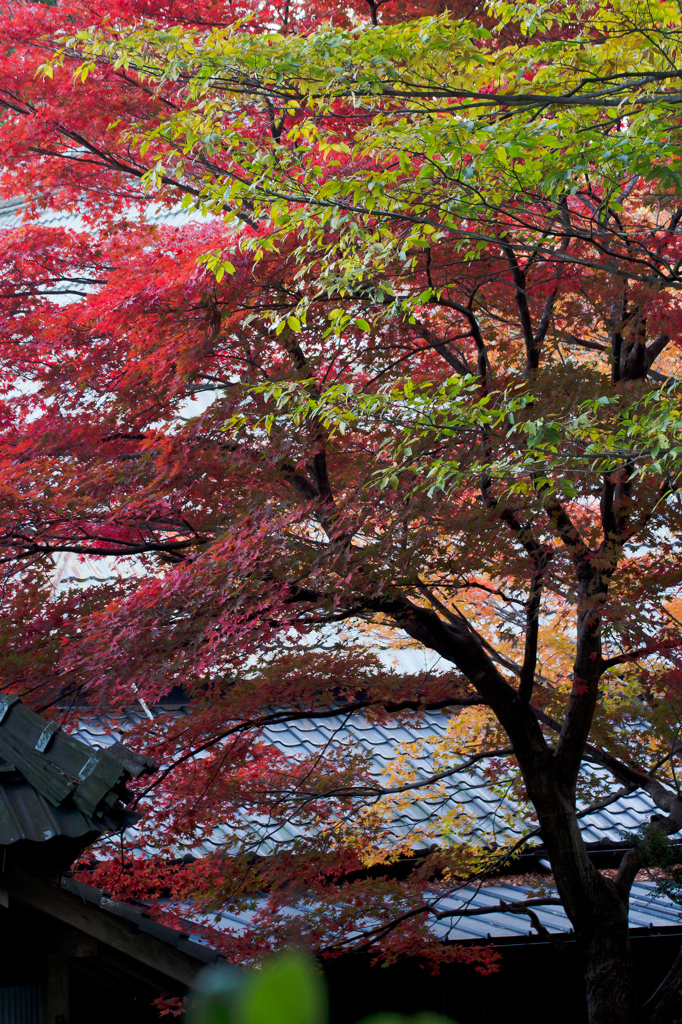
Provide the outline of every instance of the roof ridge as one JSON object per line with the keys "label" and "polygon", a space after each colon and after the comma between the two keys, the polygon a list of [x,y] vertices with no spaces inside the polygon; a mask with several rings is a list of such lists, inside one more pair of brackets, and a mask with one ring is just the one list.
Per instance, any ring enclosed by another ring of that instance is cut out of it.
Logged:
{"label": "roof ridge", "polygon": [[71,840],[82,839],[81,849],[90,843],[94,835],[109,831],[119,831],[138,820],[139,816],[126,808],[132,795],[127,785],[131,780],[156,770],[154,762],[117,742],[105,749],[94,748],[81,739],[64,732],[61,726],[31,710],[15,695],[0,696],[0,757],[15,770],[0,773],[0,788],[4,813],[0,813],[0,847],[11,845],[21,839],[37,843],[56,836],[66,836]]}

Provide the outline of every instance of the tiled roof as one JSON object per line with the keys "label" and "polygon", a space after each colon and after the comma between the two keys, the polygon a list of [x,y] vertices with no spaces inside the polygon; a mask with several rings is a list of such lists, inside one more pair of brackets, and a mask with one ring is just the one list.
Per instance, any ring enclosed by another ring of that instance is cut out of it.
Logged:
{"label": "tiled roof", "polygon": [[[430,928],[435,936],[447,942],[465,942],[487,940],[507,942],[524,942],[531,938],[538,938],[538,933],[527,914],[509,909],[499,909],[501,904],[511,906],[532,898],[539,898],[536,890],[524,885],[464,885],[452,896],[439,898],[433,893],[434,905],[439,913],[452,914],[446,920],[432,921]],[[657,892],[653,881],[636,881],[632,888],[629,910],[630,931],[653,933],[674,929],[682,932],[682,907]],[[251,926],[257,908],[246,911],[218,911],[205,918],[197,918],[197,923],[237,937]],[[532,906],[541,927],[552,935],[569,936],[573,934],[572,926],[561,905]],[[285,909],[290,916],[307,913],[311,908],[304,901]],[[543,886],[543,897],[556,900],[557,894],[551,885]],[[182,912],[187,919],[192,917],[191,907],[185,906]],[[366,920],[361,923],[366,927],[372,921]],[[191,932],[191,921],[187,926]]]}
{"label": "tiled roof", "polygon": [[[345,723],[345,719],[307,720],[273,726],[266,731],[265,738],[287,753],[316,752],[330,744],[352,740],[371,753],[377,776],[381,777],[396,754],[398,745],[446,735],[447,717],[427,714],[419,724],[376,724],[363,719]],[[500,903],[515,904],[538,894],[528,885],[497,884],[479,886],[466,884],[450,897],[438,897],[438,911],[452,911],[452,917],[432,923],[434,934],[445,941],[462,942],[488,940],[505,943],[536,941],[539,935],[527,915],[498,907]],[[513,810],[514,804],[493,793],[480,774],[471,771],[455,778],[445,800],[439,802],[421,801],[404,817],[403,826],[408,829],[412,821],[428,819],[437,810],[439,814],[461,801],[480,819],[481,830],[492,829],[503,811]],[[583,833],[588,843],[606,846],[621,842],[655,810],[645,795],[620,799],[608,808],[583,817]],[[682,932],[681,908],[657,891],[653,882],[637,881],[633,886],[629,908],[630,928],[636,933],[648,934],[675,929]],[[143,722],[146,716],[140,707],[131,707],[110,716],[87,711],[79,715],[78,734],[94,746],[111,744],[133,725]],[[248,927],[256,909],[215,911],[206,918],[194,918],[191,906],[176,909],[186,920],[186,930],[203,946],[207,941],[194,927],[204,926],[237,936]],[[572,926],[560,905],[533,906],[539,924],[551,934],[571,936]],[[234,833],[218,826],[211,842],[202,847],[207,851],[211,846],[229,848]],[[186,705],[156,705],[152,713],[183,716],[190,712]],[[557,898],[549,877],[542,890],[548,899]],[[285,911],[294,916],[307,910],[304,902]],[[284,828],[267,841],[286,838]],[[424,759],[423,774],[430,773],[432,767]],[[120,912],[140,915],[138,908]],[[106,895],[102,894],[102,906],[109,906]],[[267,854],[268,842],[264,842],[262,852]]]}
{"label": "tiled roof", "polygon": [[[385,781],[390,765],[403,745],[416,744],[422,750],[412,758],[415,770],[423,779],[432,774],[433,766],[428,756],[429,746],[446,736],[448,716],[431,712],[409,724],[387,720],[380,725],[362,716],[301,720],[270,726],[263,731],[263,739],[291,756],[324,752],[328,755],[337,746],[352,743],[370,756],[376,777]],[[440,824],[444,813],[461,806],[476,823],[467,825],[478,837],[523,836],[529,828],[528,811],[520,809],[514,801],[494,790],[481,772],[471,770],[450,777],[441,791],[400,808],[394,823],[394,832],[403,835],[420,830],[416,848],[440,842]],[[621,797],[607,808],[585,815],[580,822],[585,841],[591,845],[611,846],[625,842],[657,809],[644,793]],[[138,705],[108,714],[83,710],[78,713],[77,735],[93,746],[108,746],[146,718],[145,711]],[[287,843],[301,834],[301,829],[291,824],[280,826],[268,820],[251,820],[247,822],[250,833],[259,831],[262,838],[258,853],[266,855],[282,843]],[[229,848],[234,841],[235,829],[233,822],[228,829],[217,825],[212,837],[195,852]],[[191,712],[186,704],[162,704],[151,708],[154,715],[167,714],[180,718]]]}
{"label": "tiled roof", "polygon": [[81,739],[64,732],[58,725],[29,710],[16,697],[4,696],[0,698],[0,847],[9,847],[23,840],[38,844],[59,837],[92,841],[93,835],[107,831],[120,831],[138,819],[124,808],[130,797],[125,783],[154,768],[151,761],[134,753],[119,743],[112,743],[106,750],[93,748]]}

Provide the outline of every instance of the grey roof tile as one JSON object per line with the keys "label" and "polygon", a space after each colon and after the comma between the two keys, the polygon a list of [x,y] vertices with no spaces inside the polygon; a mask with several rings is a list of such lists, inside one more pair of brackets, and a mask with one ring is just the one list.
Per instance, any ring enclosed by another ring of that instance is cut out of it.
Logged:
{"label": "grey roof tile", "polygon": [[[351,743],[368,756],[374,776],[383,779],[401,744],[426,744],[426,756],[415,753],[411,758],[415,771],[424,777],[432,773],[433,767],[429,762],[429,737],[440,739],[446,736],[449,722],[446,713],[424,713],[417,721],[407,723],[404,717],[376,722],[364,717],[296,721],[269,725],[263,732],[263,739],[292,757],[322,752],[331,757],[336,746]],[[418,797],[412,806],[400,810],[394,822],[394,833],[403,835],[419,823],[422,827],[432,819],[434,827],[425,839],[418,839],[417,846],[441,840],[438,817],[461,804],[466,812],[476,819],[475,831],[518,838],[530,829],[527,811],[519,808],[513,799],[498,795],[481,772],[472,770],[449,778],[444,793]],[[621,843],[656,810],[646,794],[635,794],[620,799],[608,808],[585,815],[580,824],[586,842],[594,844]],[[80,712],[74,734],[101,748],[125,736],[125,732],[144,718],[142,710],[132,706],[112,714],[90,710]],[[278,842],[304,833],[295,826],[269,829],[266,822],[261,822],[263,838],[259,853],[266,854],[274,849]],[[212,836],[198,846],[198,852],[218,847],[229,848],[234,841],[235,828],[217,825]],[[182,717],[192,712],[188,706],[163,704],[153,707],[153,713]],[[256,818],[245,821],[245,828],[252,828],[260,824]]]}

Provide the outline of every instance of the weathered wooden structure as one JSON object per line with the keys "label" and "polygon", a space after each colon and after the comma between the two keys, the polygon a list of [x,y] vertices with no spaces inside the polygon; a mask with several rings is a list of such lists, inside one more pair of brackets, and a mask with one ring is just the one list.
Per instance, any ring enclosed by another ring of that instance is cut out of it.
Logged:
{"label": "weathered wooden structure", "polygon": [[144,1024],[159,1019],[151,1004],[156,995],[182,995],[200,968],[219,959],[214,952],[189,940],[187,934],[157,923],[143,909],[113,899],[99,890],[76,881],[68,875],[68,868],[87,846],[107,832],[117,832],[133,823],[136,816],[125,808],[131,796],[126,783],[153,769],[153,764],[117,742],[103,751],[94,749],[26,708],[14,696],[0,698],[0,1024],[132,1024]]}

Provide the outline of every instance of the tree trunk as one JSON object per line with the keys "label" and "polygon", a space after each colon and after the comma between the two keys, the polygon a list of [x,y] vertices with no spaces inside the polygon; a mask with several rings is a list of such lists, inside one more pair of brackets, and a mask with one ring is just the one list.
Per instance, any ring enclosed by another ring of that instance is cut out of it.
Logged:
{"label": "tree trunk", "polygon": [[[601,671],[600,622],[595,610],[606,591],[601,576],[585,572],[582,577],[578,648],[575,672],[577,684],[572,693],[567,721],[555,751],[547,745],[528,701],[523,699],[500,674],[472,633],[457,622],[443,622],[433,611],[417,608],[403,598],[389,605],[384,598],[381,610],[390,613],[407,633],[458,667],[492,708],[512,742],[529,797],[537,813],[540,835],[550,860],[558,892],[584,958],[584,972],[589,1024],[643,1024],[644,1016],[636,990],[629,938],[627,898],[617,890],[615,884],[601,875],[591,861],[582,836],[575,806],[575,784],[591,720]],[[563,763],[558,763],[561,750],[564,755]]]}
{"label": "tree trunk", "polygon": [[[634,983],[634,972],[629,934],[627,900],[622,897],[610,880],[601,876],[590,862],[581,838],[571,846],[566,840],[577,830],[577,820],[575,829],[565,828],[564,835],[554,836],[555,842],[544,843],[548,847],[555,846],[555,857],[550,853],[557,888],[567,914],[575,929],[576,941],[583,955],[588,1024],[642,1024],[643,1019],[639,996]],[[561,848],[557,856],[556,845]]]}
{"label": "tree trunk", "polygon": [[575,930],[576,940],[584,958],[585,989],[589,1024],[642,1024],[643,1018],[639,995],[635,987],[629,933],[627,900],[611,880],[601,875],[591,861],[582,837],[572,798],[566,795],[558,783],[551,767],[543,773],[535,770],[528,779],[529,793],[538,813],[541,835],[551,863],[557,888],[565,910]]}
{"label": "tree trunk", "polygon": [[585,978],[586,996],[589,1024],[638,1024],[642,1021],[639,997],[634,985],[632,960],[627,921],[627,909],[623,914],[615,913],[601,915],[594,933],[583,945],[585,956]]}

